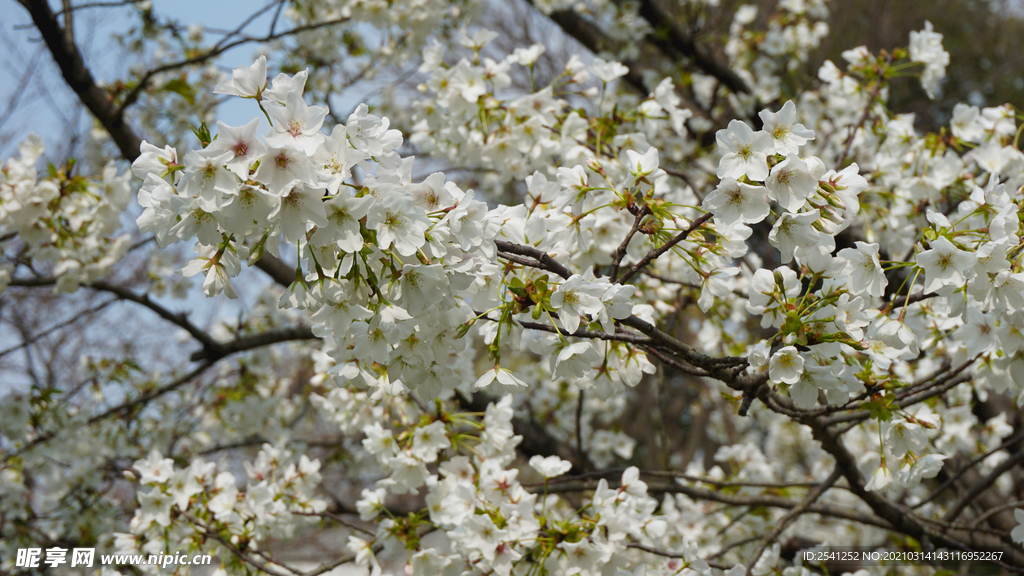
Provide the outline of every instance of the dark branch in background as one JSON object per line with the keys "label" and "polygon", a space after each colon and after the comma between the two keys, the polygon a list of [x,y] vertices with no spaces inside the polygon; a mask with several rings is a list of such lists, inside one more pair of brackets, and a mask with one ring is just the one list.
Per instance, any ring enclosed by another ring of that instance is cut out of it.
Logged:
{"label": "dark branch in background", "polygon": [[295,269],[268,252],[264,252],[261,258],[256,262],[255,267],[259,269],[269,276],[274,282],[283,287],[287,288],[295,281]]}
{"label": "dark branch in background", "polygon": [[[584,464],[577,456],[572,448],[548,435],[541,424],[515,415],[512,420],[513,430],[523,438],[517,449],[527,456],[539,455],[544,457],[556,455],[572,464],[574,470],[582,470]],[[470,398],[456,390],[455,396],[462,408],[472,412],[485,412],[489,404],[498,401],[495,397],[479,392],[474,393]]]}
{"label": "dark branch in background", "polygon": [[[120,107],[115,106],[109,94],[99,86],[86,65],[76,45],[68,40],[57,21],[57,17],[45,1],[17,0],[29,13],[67,84],[72,88],[80,100],[109,134],[124,158],[130,162],[138,158],[142,141],[125,119],[125,109],[136,100],[149,81],[155,74],[203,62],[239,45],[250,42],[265,42],[302,32],[321,28],[343,22],[347,18],[342,18],[300,26],[281,32],[273,32],[261,38],[247,38],[228,43],[218,44],[216,48],[193,58],[165,65],[146,73]],[[294,270],[273,255],[266,252],[256,266],[271,277],[277,283],[287,288],[294,279]]]}
{"label": "dark branch in background", "polygon": [[[1003,542],[998,538],[976,532],[954,529],[938,530],[927,525],[927,521],[915,515],[911,509],[887,499],[876,491],[866,490],[866,484],[855,458],[843,445],[841,439],[831,433],[823,426],[815,421],[810,423],[814,438],[820,442],[823,449],[836,460],[836,465],[846,479],[850,490],[871,508],[880,517],[891,524],[894,529],[921,542],[929,542],[933,545],[963,550],[981,547],[992,549],[1004,549]],[[1011,564],[1020,564],[1021,558],[1009,558]]]}
{"label": "dark branch in background", "polygon": [[[190,372],[162,386],[144,393],[135,398],[126,401],[91,417],[86,421],[86,425],[91,425],[107,418],[138,407],[177,389],[191,381],[207,370],[214,363],[209,361],[201,364]],[[42,434],[18,449],[7,452],[0,459],[0,464],[26,452],[37,445],[47,442],[57,436],[56,431]]]}
{"label": "dark branch in background", "polygon": [[751,575],[753,567],[761,557],[765,549],[782,534],[785,529],[809,509],[841,476],[841,471],[837,466],[826,480],[812,490],[801,504],[793,509],[776,522],[774,528],[760,539],[757,547],[746,564],[747,576]]}
{"label": "dark branch in background", "polygon": [[[785,490],[793,488],[816,488],[822,484],[817,482],[768,482],[720,480],[708,477],[697,476],[671,470],[660,470],[638,469],[639,473],[642,477],[667,478],[683,480],[688,482],[704,484],[718,488],[726,488],[751,487],[778,490]],[[609,468],[576,475],[556,477],[547,481],[549,486],[565,483],[604,478],[608,480],[617,480],[629,468]],[[523,483],[524,487],[537,486],[543,486],[543,482]]]}
{"label": "dark branch in background", "polygon": [[113,298],[93,307],[82,311],[68,319],[25,339],[22,343],[0,351],[0,358],[31,344],[57,331],[73,324],[96,313],[101,311],[119,299]]}
{"label": "dark branch in background", "polygon": [[[153,300],[146,294],[139,294],[129,289],[102,281],[82,285],[92,289],[117,295],[117,299],[136,303],[145,307],[164,319],[180,327],[202,345],[202,349],[192,354],[190,360],[195,361],[216,361],[229,355],[283,342],[318,339],[309,327],[298,327],[273,330],[260,334],[240,337],[228,342],[218,342],[208,333],[191,322],[186,313],[172,311]],[[36,278],[32,279],[12,279],[10,286],[33,287],[49,286],[56,283],[56,278]],[[50,329],[47,333],[63,326],[63,324]],[[11,351],[0,352],[0,356]],[[99,309],[94,309],[86,312],[94,312]],[[107,301],[103,307],[112,303]],[[74,321],[77,317],[66,323]]]}
{"label": "dark branch in background", "polygon": [[879,95],[885,83],[880,80],[876,80],[876,85],[869,97],[866,105],[857,123],[850,127],[850,132],[844,146],[843,152],[836,165],[840,166],[844,163],[848,156],[853,142],[857,133],[868,119],[871,109]]}
{"label": "dark branch in background", "polygon": [[712,76],[735,93],[750,93],[751,89],[744,80],[725,63],[717,59],[678,26],[675,18],[664,10],[653,0],[641,0],[639,14],[652,25],[653,31],[645,38],[670,59],[676,59],[679,55],[689,59],[706,74]]}
{"label": "dark branch in background", "polygon": [[[82,286],[116,295],[119,299],[134,302],[147,308],[162,318],[180,327],[186,331],[203,346],[203,350],[211,352],[217,350],[220,346],[207,332],[193,324],[184,313],[175,313],[149,298],[148,294],[138,294],[126,288],[111,284],[105,281],[98,281]],[[13,279],[9,285],[16,286],[29,287],[48,286],[56,283],[57,278],[35,278],[31,279]]]}
{"label": "dark branch in background", "polygon": [[[782,497],[768,494],[747,496],[676,484],[661,485],[649,484],[647,493],[660,494],[683,494],[697,500],[717,502],[731,506],[746,506],[758,508],[768,508],[793,509],[800,507],[802,503]],[[892,531],[892,525],[881,518],[839,506],[824,504],[810,504],[805,511],[823,516],[848,520]],[[569,483],[549,485],[546,491],[550,494],[559,493],[569,493],[590,491],[596,488],[596,483]],[[621,484],[617,479],[607,479],[608,486],[614,488]],[[532,491],[543,492],[543,488],[535,487]]]}
{"label": "dark branch in background", "polygon": [[979,481],[974,483],[971,487],[944,515],[943,520],[948,522],[957,519],[962,511],[983,492],[989,488],[1000,476],[1024,461],[1024,449],[1014,454],[994,468],[991,472]]}
{"label": "dark branch in background", "polygon": [[[614,42],[595,24],[591,22],[572,9],[554,11],[545,15],[556,24],[566,33],[576,40],[592,53],[598,54],[604,51],[611,51],[614,47]],[[644,94],[648,92],[643,81],[643,66],[636,62],[624,62],[628,69],[625,79],[629,85],[639,93]],[[532,6],[536,7],[533,0],[525,0]]]}
{"label": "dark branch in background", "polygon": [[942,493],[947,488],[957,481],[960,477],[970,469],[983,461],[996,452],[1004,449],[1024,439],[1024,432],[1020,432],[998,446],[974,458],[966,464],[944,482],[925,499],[915,504],[912,508],[917,509],[932,501]]}
{"label": "dark branch in background", "polygon": [[[335,19],[298,26],[282,32],[275,32],[259,37],[246,37],[230,42],[224,42],[229,38],[239,33],[250,21],[244,22],[234,33],[224,37],[212,49],[194,57],[162,65],[147,71],[138,82],[136,86],[127,94],[117,113],[123,114],[126,108],[134,103],[153,77],[161,73],[205,62],[233,48],[252,42],[268,42],[299,33],[319,29],[348,21],[350,17],[341,17]],[[253,18],[276,4],[272,2],[251,17]]]}
{"label": "dark branch in background", "polygon": [[193,353],[190,359],[194,361],[219,359],[228,355],[284,342],[318,339],[309,327],[299,327],[274,330],[250,336],[246,336],[224,343],[218,343],[215,349],[211,350],[204,349]]}
{"label": "dark branch in background", "polygon": [[124,157],[131,161],[139,156],[141,140],[127,124],[107,92],[98,86],[75,44],[71,42],[58,23],[57,18],[45,0],[17,0],[29,12],[34,24],[58,66],[65,81],[76,94],[80,100],[106,129]]}

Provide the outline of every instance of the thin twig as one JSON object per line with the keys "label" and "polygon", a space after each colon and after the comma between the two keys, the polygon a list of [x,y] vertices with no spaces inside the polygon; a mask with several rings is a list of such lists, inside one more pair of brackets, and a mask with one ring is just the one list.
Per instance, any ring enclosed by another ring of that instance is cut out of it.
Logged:
{"label": "thin twig", "polygon": [[989,488],[1000,476],[1024,461],[1024,448],[1005,460],[993,469],[990,473],[980,480],[972,485],[968,492],[957,501],[953,505],[946,513],[942,519],[948,522],[958,517],[963,510],[975,499],[983,492]]}
{"label": "thin twig", "polygon": [[940,495],[943,491],[954,483],[965,473],[971,468],[982,462],[994,453],[1004,449],[1024,439],[1024,432],[1021,432],[994,448],[974,458],[951,476],[926,498],[920,502],[912,506],[913,510],[919,508],[932,501]]}
{"label": "thin twig", "polygon": [[71,325],[80,320],[104,309],[120,299],[115,298],[106,301],[97,306],[90,308],[79,313],[69,319],[40,332],[32,336],[25,340],[19,345],[13,346],[0,352],[0,358],[23,347],[31,344],[45,337],[54,332]]}
{"label": "thin twig", "polygon": [[710,219],[714,215],[711,213],[707,213],[694,220],[689,227],[682,231],[670,240],[660,247],[651,251],[635,264],[620,277],[615,281],[621,284],[626,282],[653,261],[687,238],[694,231]]}
{"label": "thin twig", "polygon": [[754,566],[761,557],[768,545],[773,541],[801,515],[807,512],[810,506],[822,496],[842,475],[841,469],[837,465],[828,478],[810,492],[801,504],[788,512],[775,524],[773,529],[761,538],[756,549],[746,563],[747,575],[751,574]]}
{"label": "thin twig", "polygon": [[650,208],[645,204],[638,212],[630,229],[622,241],[613,254],[613,260],[609,274],[612,283],[616,281],[621,263],[626,254],[628,246],[631,241],[640,228],[643,218],[650,213]]}

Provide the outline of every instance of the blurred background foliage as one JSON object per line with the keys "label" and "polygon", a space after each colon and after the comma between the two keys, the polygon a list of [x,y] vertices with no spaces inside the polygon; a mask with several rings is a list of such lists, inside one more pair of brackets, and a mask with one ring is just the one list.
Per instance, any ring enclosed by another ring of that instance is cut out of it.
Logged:
{"label": "blurred background foliage", "polygon": [[[951,58],[941,90],[934,101],[928,99],[916,78],[904,78],[893,82],[890,93],[890,107],[895,113],[916,113],[918,129],[935,130],[948,124],[953,106],[961,101],[980,106],[997,106],[1008,102],[1019,109],[1024,107],[1024,51],[1020,45],[1024,35],[1024,0],[833,0],[828,3],[830,33],[812,56],[805,73],[814,75],[823,61],[831,60],[843,68],[841,52],[865,44],[872,53],[907,45],[910,32],[922,29],[926,20],[931,22],[937,32],[943,34],[943,45]],[[779,0],[724,0],[718,9],[723,16],[716,23],[723,35],[727,32],[731,16],[741,4],[753,4],[759,6],[759,17],[764,18],[772,12]]]}

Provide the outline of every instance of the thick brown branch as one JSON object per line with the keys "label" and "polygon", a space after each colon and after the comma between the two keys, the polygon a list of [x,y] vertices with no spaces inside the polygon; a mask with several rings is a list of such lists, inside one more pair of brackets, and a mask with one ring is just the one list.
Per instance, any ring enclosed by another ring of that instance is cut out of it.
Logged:
{"label": "thick brown branch", "polygon": [[108,93],[99,87],[83,59],[77,47],[57,22],[57,17],[51,9],[48,2],[41,0],[17,0],[27,10],[67,84],[76,94],[80,100],[106,129],[124,157],[131,161],[139,156],[141,140],[125,122],[124,117],[113,103]]}
{"label": "thick brown branch", "polygon": [[296,327],[269,331],[255,335],[242,337],[228,342],[220,343],[213,349],[202,349],[192,354],[190,359],[194,361],[207,360],[216,360],[232,354],[284,342],[318,339],[309,327]]}
{"label": "thick brown branch", "polygon": [[[961,550],[976,548],[1003,549],[1002,542],[999,538],[973,531],[951,529],[939,530],[928,525],[915,515],[911,509],[890,500],[873,490],[867,490],[865,482],[855,458],[843,445],[840,437],[831,432],[819,422],[811,421],[810,424],[814,438],[820,442],[823,449],[835,458],[837,468],[841,470],[851,491],[863,501],[880,517],[891,524],[894,529],[917,540],[930,540],[932,544]],[[1024,565],[1024,558],[1014,553],[1008,560],[1010,565]]]}
{"label": "thick brown branch", "polygon": [[573,274],[568,268],[554,260],[549,254],[535,247],[517,244],[511,242],[496,240],[495,243],[498,249],[502,252],[528,257],[535,260],[537,264],[529,263],[525,263],[554,273],[565,279],[570,278]]}
{"label": "thick brown branch", "polygon": [[717,58],[695,42],[692,36],[683,31],[677,24],[676,20],[653,0],[641,0],[639,13],[652,27],[652,32],[645,38],[671,59],[680,56],[688,57],[703,72],[715,78],[734,93],[750,93],[751,89],[744,80],[725,63]]}
{"label": "thick brown branch", "polygon": [[279,285],[287,288],[295,281],[295,269],[268,252],[264,252],[261,258],[256,262],[255,266],[268,275],[273,281]]}

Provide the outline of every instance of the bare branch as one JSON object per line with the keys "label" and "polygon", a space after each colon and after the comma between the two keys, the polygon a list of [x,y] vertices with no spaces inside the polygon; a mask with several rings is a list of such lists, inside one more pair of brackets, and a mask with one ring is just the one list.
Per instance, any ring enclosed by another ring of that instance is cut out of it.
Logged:
{"label": "bare branch", "polygon": [[4,356],[33,343],[59,330],[69,326],[102,310],[119,299],[114,298],[94,307],[84,310],[69,319],[40,332],[24,340],[21,344],[11,347],[0,352],[0,357]]}
{"label": "bare branch", "polygon": [[[734,506],[744,506],[792,509],[799,507],[800,503],[786,498],[769,495],[745,496],[723,493],[705,489],[679,485],[648,485],[648,493],[682,493],[694,499],[718,502]],[[888,530],[893,530],[892,525],[880,518],[833,505],[813,504],[807,507],[807,512],[856,522]],[[570,483],[558,485],[549,485],[546,493],[569,493],[593,490],[597,485]],[[616,481],[608,480],[609,486],[614,487],[618,485]],[[532,490],[538,491],[543,489],[536,488]]]}
{"label": "bare branch", "polygon": [[945,489],[952,485],[970,469],[983,461],[996,452],[1004,449],[1024,439],[1024,432],[1020,432],[998,446],[974,458],[946,480],[933,492],[927,497],[913,506],[914,509],[921,507],[937,498]]}
{"label": "bare branch", "polygon": [[619,278],[612,280],[621,284],[626,282],[653,261],[687,238],[694,231],[710,219],[714,215],[711,213],[707,213],[694,220],[689,226],[663,245],[656,249],[650,252],[628,270]]}
{"label": "bare branch", "polygon": [[646,36],[647,41],[658,47],[661,52],[671,59],[680,55],[688,58],[705,73],[715,78],[734,93],[751,93],[751,89],[744,80],[725,63],[717,59],[702,46],[698,45],[692,37],[679,28],[675,19],[653,0],[640,0],[640,15],[651,24],[653,31]]}
{"label": "bare branch", "polygon": [[972,484],[970,488],[958,501],[954,503],[946,513],[942,519],[948,522],[956,519],[967,506],[983,492],[989,488],[999,477],[1024,461],[1024,450],[1020,450],[1002,462],[997,466],[988,474],[979,481]]}
{"label": "bare branch", "polygon": [[319,339],[308,326],[273,330],[255,335],[242,337],[225,343],[217,343],[216,347],[212,349],[205,348],[194,353],[190,357],[191,361],[214,360],[236,353],[250,350],[284,342]]}
{"label": "bare branch", "polygon": [[826,480],[812,490],[800,505],[792,509],[774,524],[774,528],[761,538],[755,551],[746,563],[747,575],[751,574],[754,566],[761,557],[768,545],[772,542],[801,515],[807,512],[810,507],[841,477],[841,469],[837,466]]}
{"label": "bare branch", "polygon": [[[211,537],[216,540],[241,560],[249,564],[258,570],[273,576],[279,576],[280,570],[272,567],[251,557],[224,538],[220,536],[216,530],[208,526],[193,516],[186,512],[181,512],[182,516],[196,526],[202,528],[205,535]],[[278,566],[295,574],[303,574],[301,572],[275,561],[272,561]]]}
{"label": "bare branch", "polygon": [[[136,85],[126,96],[117,112],[122,115],[124,110],[135,102],[154,76],[166,72],[189,66],[203,63],[233,48],[249,43],[257,43],[268,42],[303,32],[328,27],[348,21],[350,17],[340,17],[334,19],[297,26],[282,32],[272,32],[260,37],[246,37],[230,42],[225,42],[231,35],[226,36],[211,49],[196,56],[158,66],[149,70],[141,77]],[[271,2],[260,11],[264,11],[275,5]]]}
{"label": "bare branch", "polygon": [[[190,372],[164,385],[95,415],[86,420],[86,425],[92,425],[111,416],[116,415],[147,403],[177,389],[200,375],[213,365],[213,362],[204,362]],[[40,435],[17,450],[11,451],[5,454],[0,459],[0,463],[5,462],[12,458],[20,455],[36,446],[44,443],[56,437],[57,433],[48,433]]]}
{"label": "bare branch", "polygon": [[98,86],[75,44],[70,42],[58,23],[57,18],[46,1],[17,0],[28,11],[36,27],[59,68],[66,83],[76,94],[80,100],[106,129],[124,157],[131,161],[139,156],[141,140],[125,122],[123,115],[114,105],[108,93]]}

